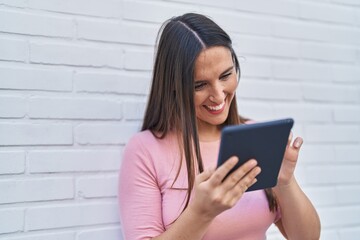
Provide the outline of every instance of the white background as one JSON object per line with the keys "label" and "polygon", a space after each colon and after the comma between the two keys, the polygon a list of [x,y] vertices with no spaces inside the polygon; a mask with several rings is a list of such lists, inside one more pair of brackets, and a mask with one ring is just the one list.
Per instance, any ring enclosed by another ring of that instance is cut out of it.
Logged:
{"label": "white background", "polygon": [[[226,0],[127,1],[121,0],[0,0],[0,240],[110,240],[121,239],[121,226],[118,219],[117,198],[117,174],[121,161],[121,152],[129,137],[139,129],[149,88],[156,34],[161,23],[169,17],[191,11],[206,14],[212,18],[230,34],[241,63],[242,76],[238,92],[240,113],[258,121],[292,116],[296,122],[294,133],[306,139],[296,172],[299,181],[319,212],[322,223],[322,239],[331,240],[357,239],[360,234],[360,1],[356,0],[248,0],[244,1]],[[282,239],[275,229],[271,227],[267,239]]]}

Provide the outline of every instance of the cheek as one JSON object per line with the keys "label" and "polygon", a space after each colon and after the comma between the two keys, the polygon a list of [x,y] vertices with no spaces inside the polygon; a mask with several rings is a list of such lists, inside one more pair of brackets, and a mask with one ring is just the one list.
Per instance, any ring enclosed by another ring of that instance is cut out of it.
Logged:
{"label": "cheek", "polygon": [[195,93],[194,97],[194,101],[195,109],[201,106],[202,106],[203,102],[205,101],[205,97],[202,95],[205,95],[200,93],[200,92],[196,93]]}
{"label": "cheek", "polygon": [[230,94],[235,94],[238,84],[237,78],[233,77],[235,78],[229,79],[229,80],[226,85],[225,87],[225,91]]}

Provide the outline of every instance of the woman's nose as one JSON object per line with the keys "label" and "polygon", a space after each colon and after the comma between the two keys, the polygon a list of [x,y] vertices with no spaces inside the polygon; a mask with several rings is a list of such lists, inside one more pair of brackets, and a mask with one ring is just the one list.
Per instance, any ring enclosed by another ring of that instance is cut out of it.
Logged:
{"label": "woman's nose", "polygon": [[223,84],[217,83],[212,88],[212,90],[210,96],[210,100],[213,102],[218,103],[222,103],[224,99],[225,94],[224,90],[224,86],[221,85]]}

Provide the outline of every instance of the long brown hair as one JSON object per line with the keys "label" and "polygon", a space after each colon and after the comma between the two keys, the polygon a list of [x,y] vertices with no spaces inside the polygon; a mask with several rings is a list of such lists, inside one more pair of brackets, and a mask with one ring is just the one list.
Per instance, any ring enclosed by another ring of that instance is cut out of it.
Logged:
{"label": "long brown hair", "polygon": [[[188,183],[187,196],[186,203],[184,209],[187,207],[194,184],[195,176],[198,173],[203,172],[204,168],[201,155],[194,102],[194,71],[195,61],[200,52],[207,48],[214,46],[223,46],[230,50],[237,73],[240,79],[240,68],[238,60],[232,46],[232,41],[226,32],[210,19],[202,15],[193,13],[189,13],[176,17],[172,18],[165,22],[160,29],[157,41],[158,42],[154,65],[151,89],[143,123],[142,130],[150,130],[156,138],[164,138],[169,132],[175,132],[178,138],[179,148],[183,154],[186,162]],[[228,116],[222,126],[229,125],[235,125],[245,123],[246,119],[239,116],[237,108],[236,97],[231,102]],[[270,210],[274,211],[276,207],[276,201],[270,188],[266,193],[269,203]]]}

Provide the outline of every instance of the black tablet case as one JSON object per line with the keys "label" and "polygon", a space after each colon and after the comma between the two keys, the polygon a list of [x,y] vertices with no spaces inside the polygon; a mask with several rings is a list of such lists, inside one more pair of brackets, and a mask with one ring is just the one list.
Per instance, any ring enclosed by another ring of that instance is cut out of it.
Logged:
{"label": "black tablet case", "polygon": [[261,172],[257,177],[257,182],[246,190],[250,191],[268,188],[276,186],[279,172],[284,155],[289,135],[294,122],[291,118],[278,120],[224,127],[222,131],[221,141],[218,162],[218,166],[219,166],[232,156],[238,156],[239,161],[235,167],[230,172],[232,172],[246,161],[252,158],[256,159],[261,168]]}

